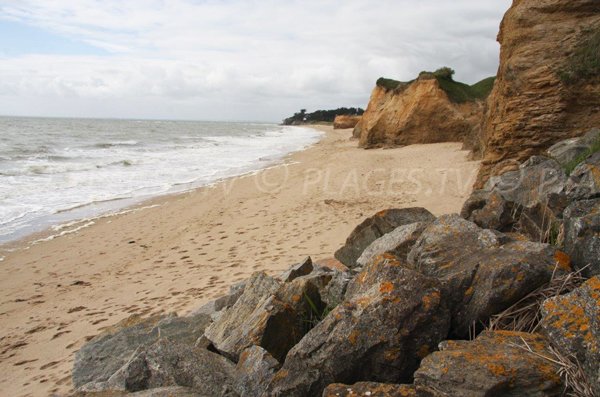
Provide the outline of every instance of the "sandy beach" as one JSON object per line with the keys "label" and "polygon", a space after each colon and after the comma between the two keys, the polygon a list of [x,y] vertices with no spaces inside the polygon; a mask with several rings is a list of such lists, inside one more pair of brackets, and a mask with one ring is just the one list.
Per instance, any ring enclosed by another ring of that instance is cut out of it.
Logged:
{"label": "sandy beach", "polygon": [[460,143],[445,143],[366,151],[357,148],[357,142],[350,140],[352,130],[333,130],[329,127],[315,127],[324,131],[323,139],[308,149],[288,156],[282,164],[254,174],[229,179],[211,186],[180,194],[153,199],[122,215],[98,218],[77,232],[34,244],[29,243],[42,235],[0,247],[0,292],[0,394],[8,396],[30,396],[67,395],[71,389],[70,374],[75,353],[86,341],[107,327],[129,316],[173,312],[183,315],[225,292],[229,285],[259,270],[276,273],[309,255],[314,259],[329,258],[361,220],[383,208],[422,206],[437,215],[459,211],[475,179],[479,163],[467,160],[468,152],[462,151]]}

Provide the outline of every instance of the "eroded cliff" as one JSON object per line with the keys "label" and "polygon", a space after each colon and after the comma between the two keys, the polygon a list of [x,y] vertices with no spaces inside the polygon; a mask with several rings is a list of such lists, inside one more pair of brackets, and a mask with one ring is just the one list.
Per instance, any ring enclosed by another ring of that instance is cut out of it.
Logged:
{"label": "eroded cliff", "polygon": [[600,2],[596,0],[567,1],[563,0],[515,0],[503,19],[498,39],[501,45],[500,64],[497,79],[489,99],[481,130],[480,144],[483,155],[483,162],[476,186],[481,187],[489,177],[516,168],[518,164],[533,155],[539,154],[559,140],[580,135],[591,127],[600,126]]}
{"label": "eroded cliff", "polygon": [[[353,136],[359,139],[359,146],[367,148],[388,146],[455,141],[463,141],[480,122],[483,112],[482,100],[472,95],[476,87],[452,81],[451,75],[447,78],[440,78],[431,73],[422,73],[417,80],[407,83],[402,83],[386,79],[380,79],[372,93],[367,109],[354,131]],[[491,80],[487,79],[486,83],[491,86]]]}

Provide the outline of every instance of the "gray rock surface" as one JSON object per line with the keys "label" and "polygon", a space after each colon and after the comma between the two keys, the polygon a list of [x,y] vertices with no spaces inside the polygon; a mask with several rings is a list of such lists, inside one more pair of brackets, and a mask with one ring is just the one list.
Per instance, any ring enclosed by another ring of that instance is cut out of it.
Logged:
{"label": "gray rock surface", "polygon": [[410,250],[428,224],[423,222],[419,222],[401,226],[372,242],[363,252],[356,262],[358,267],[363,267],[374,257],[385,253],[389,253],[397,257],[401,260],[405,261]]}
{"label": "gray rock surface", "polygon": [[348,286],[347,299],[339,305],[320,322],[295,346],[290,350],[282,367],[275,375],[267,391],[267,396],[320,396],[327,385],[338,382],[347,383],[358,379],[397,383],[410,380],[421,358],[425,356],[446,336],[449,324],[449,316],[437,282],[405,267],[396,260],[379,257],[373,261]]}
{"label": "gray rock surface", "polygon": [[186,387],[174,386],[169,387],[162,387],[131,393],[123,391],[106,391],[100,392],[76,393],[74,397],[212,397],[208,395],[198,392]]}
{"label": "gray rock surface", "polygon": [[549,245],[523,241],[514,241],[498,232],[482,229],[456,215],[446,215],[439,218],[425,230],[409,254],[409,260],[413,268],[427,276],[437,278],[440,282],[448,305],[452,313],[452,335],[463,338],[468,336],[473,325],[479,328],[493,315],[507,308],[529,293],[550,280],[553,274],[570,270],[568,256]]}
{"label": "gray rock surface", "polygon": [[563,216],[564,220],[564,249],[571,257],[574,266],[580,269],[584,268],[583,273],[588,276],[596,275],[600,275],[600,198],[592,200],[584,200],[576,202],[569,206],[565,211]]}
{"label": "gray rock surface", "polygon": [[169,386],[178,386],[189,387],[203,395],[218,396],[237,396],[234,387],[235,366],[225,358],[212,352],[169,341],[165,339],[161,339],[151,346],[140,348],[133,357],[106,381],[89,383],[82,387],[81,391],[120,391],[135,392],[150,389]]}
{"label": "gray rock surface", "polygon": [[285,272],[284,272],[280,278],[285,282],[289,282],[299,277],[307,275],[311,273],[314,269],[312,261],[310,256],[299,263],[291,267]]}
{"label": "gray rock surface", "polygon": [[572,200],[578,200],[595,198],[600,197],[600,152],[596,152],[576,167],[571,173],[565,188],[568,197]]}
{"label": "gray rock surface", "polygon": [[380,397],[416,397],[417,395],[416,389],[411,385],[406,385],[388,384],[372,382],[359,382],[352,385],[339,384],[339,383],[329,385],[324,391],[322,397],[357,397],[361,396]]}
{"label": "gray rock surface", "polygon": [[241,397],[251,397],[260,396],[264,393],[274,374],[280,367],[279,362],[272,357],[266,350],[258,346],[252,346],[242,352],[240,359],[236,367],[236,389]]}
{"label": "gray rock surface", "polygon": [[211,321],[209,315],[199,315],[188,317],[177,317],[172,315],[147,318],[131,317],[119,323],[102,334],[97,336],[87,343],[76,353],[72,377],[75,389],[91,381],[98,382],[105,381],[130,359],[134,352],[141,347],[150,346],[161,337],[187,345],[193,346],[197,339],[203,334],[205,329]]}
{"label": "gray rock surface", "polygon": [[365,249],[374,241],[385,234],[390,232],[399,226],[410,224],[417,222],[431,222],[436,218],[430,212],[423,208],[407,208],[405,209],[392,209],[381,211],[365,220],[355,228],[347,239],[345,245],[336,251],[335,258],[350,268],[356,267],[356,261]]}
{"label": "gray rock surface", "polygon": [[594,277],[570,293],[545,300],[542,306],[542,331],[560,352],[567,357],[574,356],[583,367],[588,384],[592,386],[596,395],[600,395],[600,278]]}
{"label": "gray rock surface", "polygon": [[564,140],[559,142],[550,147],[547,151],[548,156],[556,160],[563,165],[567,165],[586,153],[595,142],[600,139],[600,129],[593,129],[584,135],[585,136]]}
{"label": "gray rock surface", "polygon": [[[547,348],[547,341],[540,335],[507,331],[485,332],[481,333],[474,341],[445,341],[440,346],[440,351],[433,353],[425,358],[416,372],[414,383],[420,396],[450,396],[473,397],[504,396],[540,397],[545,396],[562,396],[564,388],[558,372],[560,367],[538,355],[552,357]],[[526,345],[530,347],[533,353],[526,351]]]}

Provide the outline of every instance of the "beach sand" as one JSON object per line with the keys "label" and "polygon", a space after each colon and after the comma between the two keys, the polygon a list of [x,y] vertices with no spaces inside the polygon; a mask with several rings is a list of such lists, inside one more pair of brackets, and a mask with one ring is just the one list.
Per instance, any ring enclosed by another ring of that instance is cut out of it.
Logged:
{"label": "beach sand", "polygon": [[[470,191],[480,163],[468,160],[459,143],[445,143],[366,151],[357,148],[357,142],[350,140],[351,130],[333,130],[329,127],[317,127],[326,132],[322,140],[306,150],[288,156],[282,165],[186,193],[157,198],[142,204],[144,208],[121,215],[97,219],[94,224],[75,233],[31,245],[28,239],[0,248],[0,292],[0,394],[4,396],[30,396],[67,395],[72,387],[70,377],[75,352],[90,338],[109,326],[133,314],[147,315],[172,311],[183,315],[225,292],[230,284],[248,277],[254,271],[262,270],[275,274],[310,255],[315,259],[331,257],[358,223],[381,209],[421,206],[438,215],[457,212]],[[16,248],[15,252],[2,252],[2,248]]]}

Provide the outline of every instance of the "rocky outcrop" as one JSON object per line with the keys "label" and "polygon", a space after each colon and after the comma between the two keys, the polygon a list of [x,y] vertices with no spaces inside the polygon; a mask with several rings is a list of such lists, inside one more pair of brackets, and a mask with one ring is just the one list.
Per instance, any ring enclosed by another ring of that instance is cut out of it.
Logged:
{"label": "rocky outcrop", "polygon": [[432,222],[435,218],[430,212],[423,208],[407,208],[405,209],[390,209],[378,212],[371,217],[366,219],[354,229],[347,239],[344,246],[339,249],[335,252],[335,258],[351,269],[357,266],[356,262],[366,248],[377,239],[392,231],[399,226],[421,222]]}
{"label": "rocky outcrop", "polygon": [[589,56],[598,58],[596,41],[600,24],[600,3],[595,0],[568,1],[558,0],[516,0],[503,19],[498,37],[501,47],[500,64],[494,88],[489,98],[482,128],[481,140],[483,155],[482,165],[476,186],[481,188],[491,175],[498,175],[515,167],[533,155],[540,154],[560,140],[581,135],[591,127],[600,126],[600,89],[599,70],[579,71],[583,78],[578,80],[571,75],[573,70],[578,71],[578,57],[589,51]]}
{"label": "rocky outcrop", "polygon": [[449,315],[436,280],[427,277],[405,268],[397,261],[380,257],[365,268],[352,282],[347,291],[345,301],[339,305],[311,330],[288,354],[282,367],[276,374],[267,391],[268,396],[319,396],[328,384],[336,382],[346,383],[356,380],[369,380],[396,383],[410,380],[421,358],[427,355],[446,335],[449,324]]}
{"label": "rocky outcrop", "polygon": [[161,339],[151,346],[141,348],[117,371],[105,382],[90,382],[79,389],[84,392],[109,390],[133,392],[161,387],[174,386],[182,386],[191,388],[207,396],[214,396],[233,397],[237,396],[234,387],[234,365],[223,357],[209,351]]}
{"label": "rocky outcrop", "polygon": [[253,346],[243,351],[236,367],[236,389],[241,397],[248,397],[261,396],[265,391],[268,385],[271,381],[275,373],[280,367],[279,362],[272,357],[266,350],[258,346]]}
{"label": "rocky outcrop", "polygon": [[473,329],[480,329],[482,324],[486,323],[490,316],[507,308],[537,288],[546,283],[554,276],[571,270],[568,258],[565,254],[550,245],[523,241],[515,241],[504,235],[480,228],[456,215],[441,216],[425,230],[409,254],[409,262],[417,270],[425,275],[437,278],[441,283],[445,299],[452,312],[452,335],[466,338]]}
{"label": "rocky outcrop", "polygon": [[551,341],[554,346],[566,357],[575,357],[578,363],[583,367],[587,383],[593,388],[595,395],[600,395],[600,280],[597,276],[586,282],[579,288],[568,294],[548,299],[542,304],[542,313],[543,317],[541,322],[543,331]]}
{"label": "rocky outcrop", "polygon": [[430,355],[423,360],[421,366],[415,373],[415,384],[419,395],[430,396],[450,396],[473,397],[500,396],[562,396],[564,389],[558,372],[560,368],[556,363],[543,357],[552,357],[548,349],[546,340],[540,335],[516,332],[500,331],[498,332],[483,332],[475,341],[445,341],[440,346],[440,351]]}
{"label": "rocky outcrop", "polygon": [[413,82],[400,84],[394,88],[377,85],[372,92],[368,106],[360,121],[354,129],[353,136],[359,139],[359,146],[367,148],[425,143],[447,142],[451,141],[462,142],[464,137],[478,124],[481,118],[483,106],[481,102],[475,101],[469,101],[462,103],[454,103],[440,86],[438,80],[426,73]]}
{"label": "rocky outcrop", "polygon": [[107,380],[129,360],[133,354],[141,348],[150,346],[162,338],[192,347],[197,339],[203,335],[205,329],[210,323],[210,316],[203,314],[190,317],[177,317],[173,315],[152,317],[147,319],[136,317],[129,318],[114,326],[100,335],[95,337],[80,349],[76,354],[72,377],[74,386],[78,388],[89,382],[102,382]]}
{"label": "rocky outcrop", "polygon": [[333,124],[333,128],[336,129],[348,129],[353,128],[358,124],[361,119],[362,116],[343,115],[339,115],[335,117]]}

